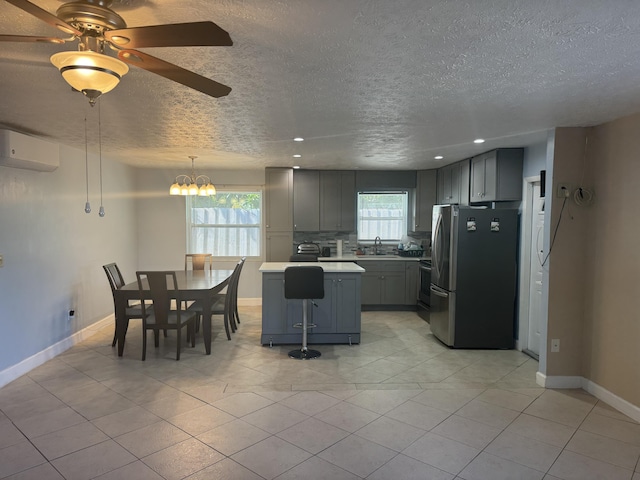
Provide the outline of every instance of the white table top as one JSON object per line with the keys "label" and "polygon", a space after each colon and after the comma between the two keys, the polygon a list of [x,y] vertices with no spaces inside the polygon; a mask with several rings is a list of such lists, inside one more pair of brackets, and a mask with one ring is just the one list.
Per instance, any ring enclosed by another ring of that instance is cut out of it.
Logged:
{"label": "white table top", "polygon": [[365,269],[352,262],[326,262],[324,261],[320,264],[313,262],[264,262],[259,269],[260,272],[284,272],[285,268],[292,266],[321,266],[326,273],[361,273],[365,271]]}

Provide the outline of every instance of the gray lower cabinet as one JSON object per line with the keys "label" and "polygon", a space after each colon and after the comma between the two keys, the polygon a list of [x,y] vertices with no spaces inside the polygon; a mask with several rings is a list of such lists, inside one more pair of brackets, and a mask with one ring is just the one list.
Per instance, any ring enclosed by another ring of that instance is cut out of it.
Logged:
{"label": "gray lower cabinet", "polygon": [[[308,331],[308,344],[316,344],[359,343],[361,326],[361,273],[325,273],[325,298],[315,300],[316,306],[308,302],[310,315],[309,320],[317,326]],[[301,344],[301,329],[292,326],[302,321],[302,300],[289,300],[284,298],[284,272],[264,272],[262,280],[262,327],[261,344]]]}
{"label": "gray lower cabinet", "polygon": [[419,262],[405,262],[405,304],[408,305],[416,304],[418,299],[419,287]]}
{"label": "gray lower cabinet", "polygon": [[[362,305],[406,305],[405,261],[359,261],[358,264],[366,270],[362,275]],[[415,300],[411,303],[416,304]]]}

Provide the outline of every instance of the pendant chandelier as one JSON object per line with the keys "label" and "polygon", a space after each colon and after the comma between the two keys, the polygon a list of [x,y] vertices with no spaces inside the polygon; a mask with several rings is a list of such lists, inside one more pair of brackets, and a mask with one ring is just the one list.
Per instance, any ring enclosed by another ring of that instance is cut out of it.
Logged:
{"label": "pendant chandelier", "polygon": [[175,181],[170,187],[170,195],[197,196],[211,196],[216,194],[216,190],[209,177],[205,175],[195,175],[194,161],[198,156],[189,156],[192,163],[191,175],[178,175],[175,180]]}

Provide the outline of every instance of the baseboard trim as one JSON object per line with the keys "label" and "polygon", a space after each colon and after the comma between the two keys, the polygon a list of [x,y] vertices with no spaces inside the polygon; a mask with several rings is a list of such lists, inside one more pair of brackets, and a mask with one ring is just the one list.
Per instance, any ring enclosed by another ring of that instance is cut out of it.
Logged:
{"label": "baseboard trim", "polygon": [[114,325],[114,315],[112,314],[98,321],[49,347],[0,372],[0,388],[4,386],[67,350],[76,344],[81,342],[94,335],[101,329],[110,324]]}
{"label": "baseboard trim", "polygon": [[617,410],[631,418],[637,422],[640,422],[640,407],[634,405],[609,391],[603,387],[587,379],[583,379],[583,384],[582,388],[597,398],[603,401]]}
{"label": "baseboard trim", "polygon": [[601,400],[625,415],[631,418],[636,422],[640,422],[640,407],[633,404],[625,400],[592,381],[580,376],[547,376],[538,371],[536,374],[536,383],[542,387],[556,389],[581,388],[600,400]]}
{"label": "baseboard trim", "polygon": [[540,372],[536,372],[536,383],[542,387],[556,389],[565,389],[582,388],[584,379],[580,376],[547,376]]}

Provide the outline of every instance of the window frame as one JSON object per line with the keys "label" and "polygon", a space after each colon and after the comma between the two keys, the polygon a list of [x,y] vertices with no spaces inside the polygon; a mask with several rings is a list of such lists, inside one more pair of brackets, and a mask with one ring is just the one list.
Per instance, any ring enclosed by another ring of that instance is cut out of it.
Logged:
{"label": "window frame", "polygon": [[[248,260],[254,260],[263,258],[265,246],[264,233],[264,221],[265,209],[264,189],[260,186],[243,186],[236,185],[227,187],[216,187],[216,194],[248,194],[255,193],[260,195],[260,222],[257,224],[194,224],[191,214],[193,197],[187,197],[185,204],[186,223],[186,243],[187,253],[211,253],[214,259],[224,261],[232,259],[236,259],[240,256],[244,256]],[[245,254],[239,255],[223,256],[217,255],[213,252],[191,252],[194,227],[205,228],[240,228],[244,227],[258,230],[257,236],[259,244],[257,255],[251,255]]]}
{"label": "window frame", "polygon": [[404,216],[400,217],[405,225],[401,226],[400,238],[396,239],[385,238],[381,238],[382,243],[387,244],[396,244],[401,241],[408,233],[409,226],[410,206],[411,191],[403,189],[401,190],[384,190],[362,191],[356,192],[356,234],[357,242],[364,245],[375,242],[375,238],[371,239],[367,238],[361,238],[360,195],[404,195],[405,202],[403,206],[404,212]]}

